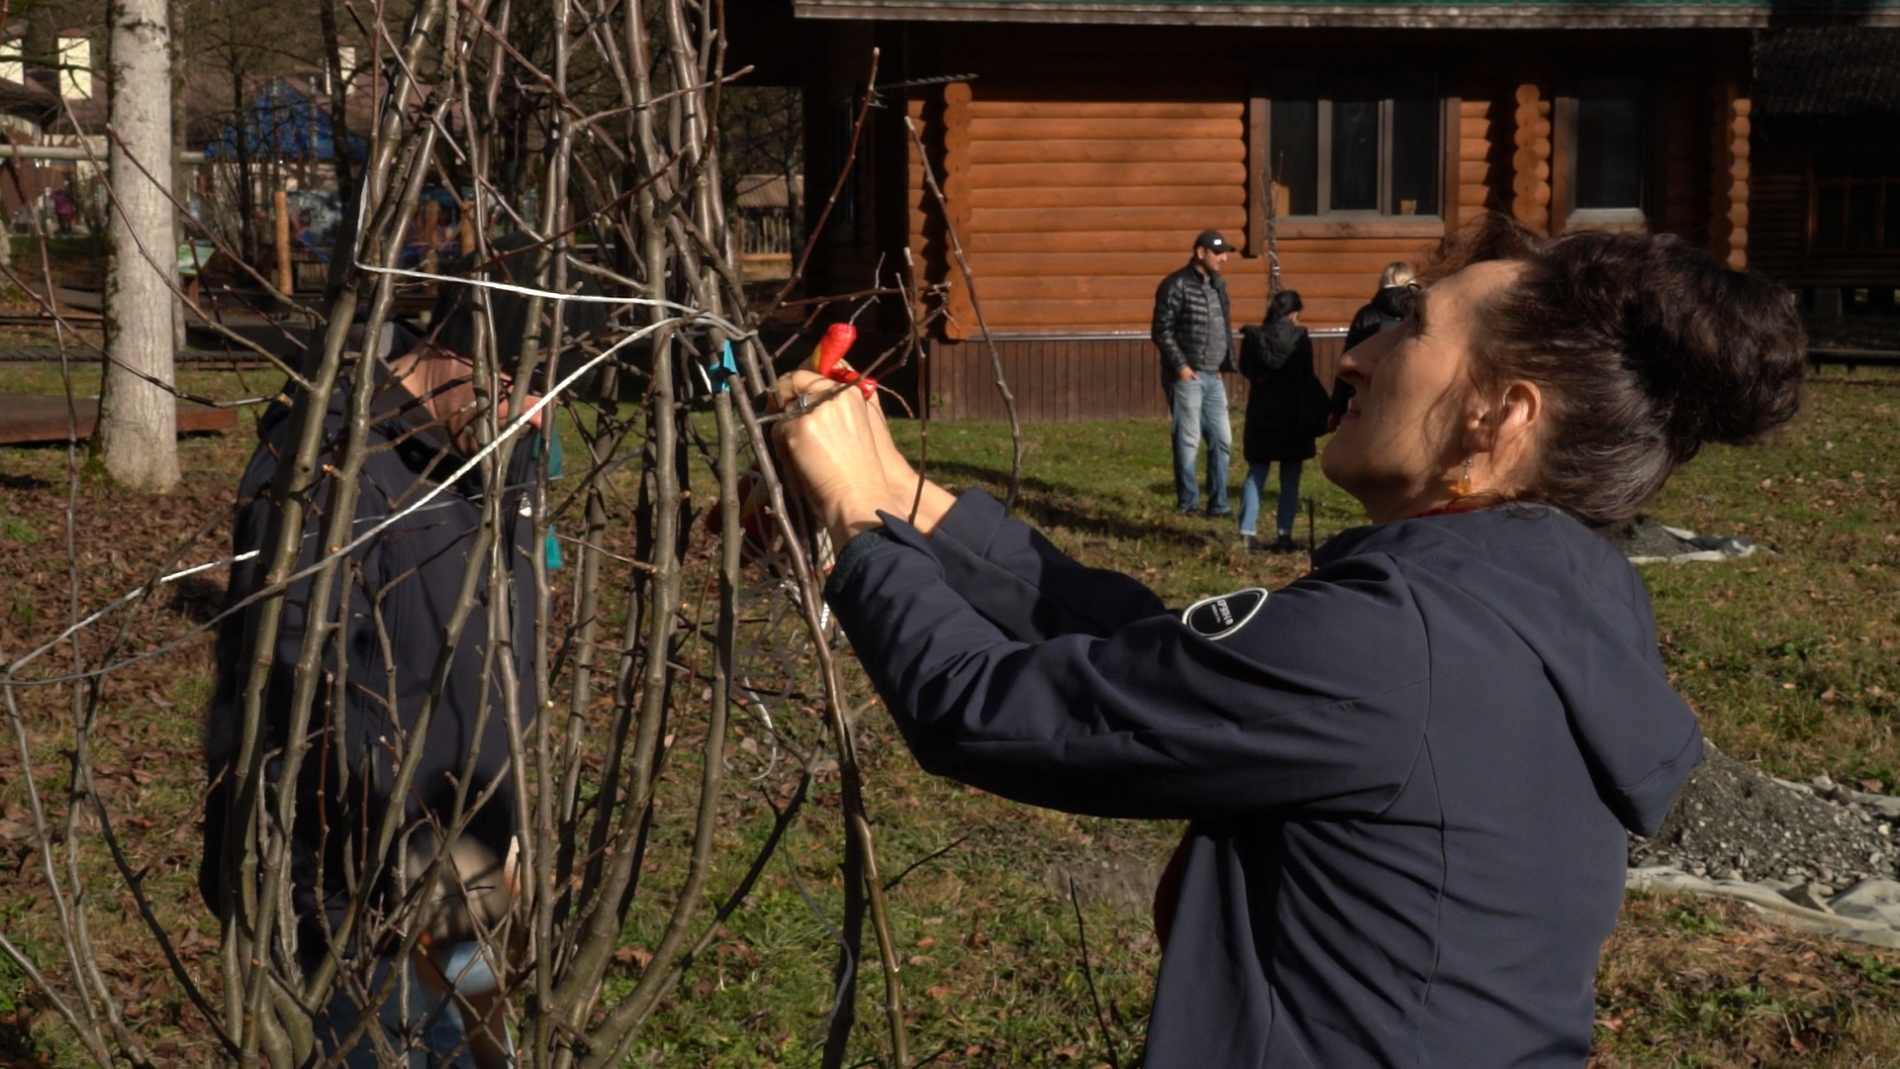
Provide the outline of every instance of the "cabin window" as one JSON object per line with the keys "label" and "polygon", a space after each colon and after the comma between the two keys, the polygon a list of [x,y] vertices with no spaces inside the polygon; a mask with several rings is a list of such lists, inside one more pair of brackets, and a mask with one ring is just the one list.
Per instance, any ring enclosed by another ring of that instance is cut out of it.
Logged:
{"label": "cabin window", "polygon": [[1579,83],[1574,109],[1574,150],[1572,154],[1572,206],[1585,211],[1641,210],[1642,204],[1642,83],[1633,79],[1597,79]]}
{"label": "cabin window", "polygon": [[1272,170],[1276,211],[1292,216],[1357,218],[1440,215],[1440,177],[1443,169],[1442,130],[1443,106],[1426,85],[1336,85],[1330,91],[1272,99],[1269,104],[1269,164]]}
{"label": "cabin window", "polygon": [[1900,157],[1860,155],[1852,156],[1821,156],[1815,160],[1812,243],[1816,251],[1871,252],[1900,249]]}
{"label": "cabin window", "polygon": [[1303,216],[1317,215],[1319,211],[1318,182],[1318,102],[1310,101],[1276,101],[1270,107],[1270,163],[1276,190],[1276,211],[1286,215]]}

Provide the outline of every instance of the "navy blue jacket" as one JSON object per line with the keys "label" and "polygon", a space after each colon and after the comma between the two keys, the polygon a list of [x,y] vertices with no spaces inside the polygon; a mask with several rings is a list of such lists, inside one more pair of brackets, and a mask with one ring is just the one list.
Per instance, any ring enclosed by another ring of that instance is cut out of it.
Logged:
{"label": "navy blue jacket", "polygon": [[1147,1064],[1154,1067],[1580,1067],[1591,1051],[1595,967],[1623,897],[1627,828],[1652,834],[1702,751],[1697,722],[1665,678],[1647,596],[1632,567],[1604,541],[1555,509],[1516,508],[1429,517],[1346,531],[1321,548],[1312,574],[1269,596],[1233,595],[1201,605],[1190,623],[1129,577],[1079,566],[979,491],[970,491],[927,540],[896,518],[845,546],[826,596],[923,768],[1029,804],[1100,816],[1191,820],[1179,898],[1149,1026]]}
{"label": "navy blue jacket", "polygon": [[[482,515],[480,469],[355,551],[333,597],[346,598],[343,680],[320,687],[310,727],[321,734],[303,760],[292,846],[293,897],[307,953],[323,947],[318,917],[327,907],[333,920],[349,897],[347,855],[362,850],[388,807],[395,769],[389,748],[380,741],[412,726],[423,705]],[[471,753],[476,757],[469,801],[499,777],[498,790],[472,817],[467,833],[499,858],[505,857],[515,831],[515,796],[506,774],[509,753],[499,667],[492,674],[483,718],[483,667],[489,591],[483,578],[423,744],[423,755],[405,802],[406,828],[428,837],[426,812],[446,821],[453,811],[455,783]],[[354,521],[358,534],[421,497],[464,462],[416,400],[393,384],[375,398]],[[207,798],[200,890],[208,904],[218,909],[220,857],[228,806],[223,775],[239,741],[237,686],[247,613],[238,611],[221,622],[216,649],[218,679],[204,728],[208,777],[219,784]],[[514,449],[501,506],[514,635],[499,654],[518,658],[519,710],[525,720],[539,708],[528,658],[535,645],[531,522],[521,514],[532,477],[536,437],[532,433]],[[287,447],[290,407],[279,401],[258,418],[259,446],[241,480],[232,547],[239,553],[263,548],[269,522],[271,482]],[[297,659],[308,623],[312,580],[293,582],[286,594],[263,706],[267,750],[284,746]],[[325,418],[325,461],[335,463],[347,416],[349,384],[333,393]],[[227,606],[257,590],[265,561],[255,557],[232,565]],[[328,489],[308,517],[297,571],[315,562]],[[333,644],[323,662],[329,674],[339,665]]]}

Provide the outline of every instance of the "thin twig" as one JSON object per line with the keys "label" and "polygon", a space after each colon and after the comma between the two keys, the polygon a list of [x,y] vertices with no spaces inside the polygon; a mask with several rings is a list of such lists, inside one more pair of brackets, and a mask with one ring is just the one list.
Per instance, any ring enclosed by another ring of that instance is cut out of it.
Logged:
{"label": "thin twig", "polygon": [[994,337],[985,319],[972,272],[962,247],[947,200],[937,180],[921,135],[914,120],[905,116],[905,126],[916,147],[926,185],[941,211],[951,250],[969,294],[972,306],[991,359],[995,385],[1005,405],[1012,438],[1012,459],[1010,479],[1005,508],[1013,510],[1019,500],[1025,446],[1022,428],[1013,393],[1008,385]]}

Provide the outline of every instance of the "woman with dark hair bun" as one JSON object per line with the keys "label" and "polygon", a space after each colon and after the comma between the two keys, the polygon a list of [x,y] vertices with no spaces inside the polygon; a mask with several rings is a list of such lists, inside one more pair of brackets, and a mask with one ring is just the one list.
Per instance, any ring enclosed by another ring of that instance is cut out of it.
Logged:
{"label": "woman with dark hair bun", "polygon": [[[1297,513],[1303,462],[1316,456],[1315,439],[1325,431],[1329,405],[1327,395],[1316,379],[1310,335],[1298,322],[1303,303],[1297,291],[1283,290],[1271,296],[1263,325],[1243,328],[1239,368],[1250,381],[1242,452],[1249,468],[1243,489],[1238,532],[1249,551],[1293,552],[1297,547],[1291,534]],[[1269,470],[1276,462],[1280,469],[1275,541],[1265,545],[1256,544],[1256,528]]]}
{"label": "woman with dark hair bun", "polygon": [[1791,418],[1798,406],[1806,343],[1789,293],[1671,238],[1589,232],[1546,241],[1495,215],[1449,240],[1400,326],[1363,342],[1340,362],[1356,396],[1321,459],[1328,476],[1363,503],[1371,522],[1321,546],[1309,574],[1280,590],[1238,589],[1172,612],[1134,578],[1081,567],[977,489],[955,498],[920,478],[892,444],[876,405],[809,373],[781,377],[778,443],[808,502],[841,549],[825,595],[912,751],[926,769],[1032,805],[1105,816],[1190,821],[1155,898],[1162,957],[1144,1064],[1199,1067],[1496,1066],[1578,1069],[1592,1051],[1594,971],[1623,899],[1628,831],[1654,835],[1703,748],[1694,716],[1668,684],[1644,587],[1630,564],[1588,526],[1628,518],[1706,442],[1749,442]]}

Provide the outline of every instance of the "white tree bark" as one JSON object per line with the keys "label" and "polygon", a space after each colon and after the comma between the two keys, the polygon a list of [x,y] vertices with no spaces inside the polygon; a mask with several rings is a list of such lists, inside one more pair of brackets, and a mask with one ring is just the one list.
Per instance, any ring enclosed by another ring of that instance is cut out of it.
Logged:
{"label": "white tree bark", "polygon": [[161,492],[173,488],[179,480],[173,395],[137,373],[170,385],[174,379],[173,299],[166,277],[174,268],[172,207],[165,193],[172,185],[172,93],[168,0],[111,0],[108,6],[110,122],[116,135],[109,148],[109,171],[115,202],[110,213],[106,288],[104,296],[106,367],[97,440],[100,461],[111,480],[129,488]]}

